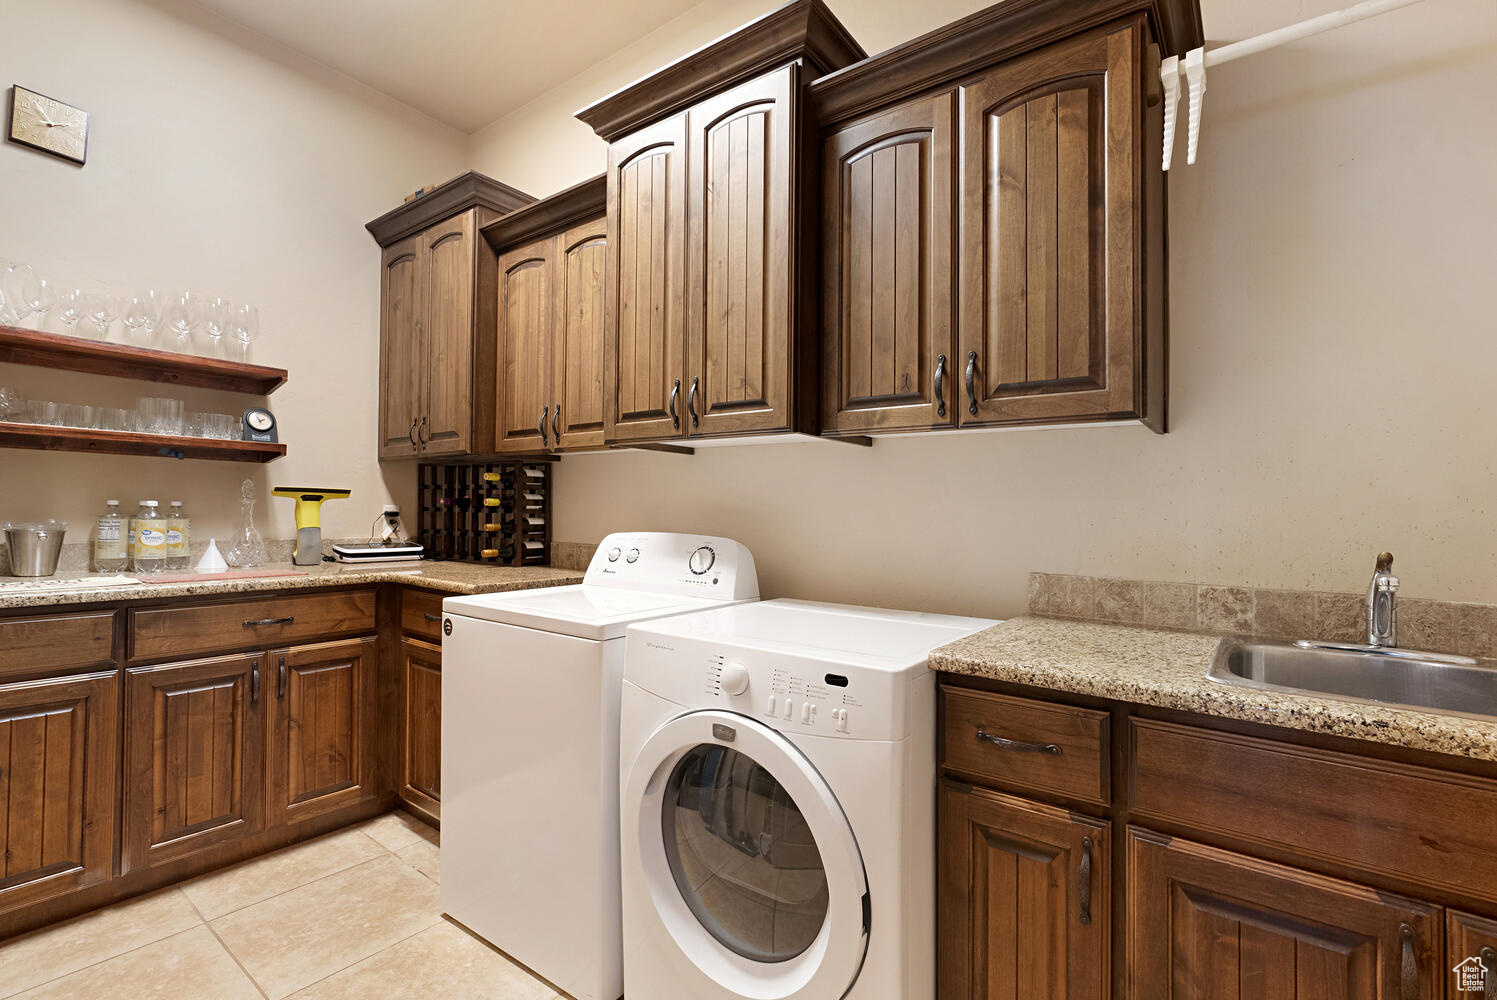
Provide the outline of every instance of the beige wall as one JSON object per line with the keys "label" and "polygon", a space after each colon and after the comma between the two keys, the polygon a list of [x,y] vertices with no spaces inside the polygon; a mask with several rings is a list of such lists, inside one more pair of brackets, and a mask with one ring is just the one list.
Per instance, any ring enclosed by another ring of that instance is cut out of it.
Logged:
{"label": "beige wall", "polygon": [[[379,251],[362,224],[398,203],[403,193],[467,170],[468,137],[211,16],[186,0],[144,4],[135,0],[4,0],[5,78],[82,107],[92,113],[89,164],[81,169],[8,143],[0,143],[0,255],[25,260],[50,277],[111,283],[123,290],[146,286],[194,289],[260,304],[263,330],[252,358],[291,369],[291,381],[270,398],[290,454],[270,465],[0,451],[0,520],[58,515],[75,523],[69,541],[86,541],[88,522],[108,498],[186,500],[200,536],[225,535],[238,521],[238,483],[248,474],[266,491],[274,484],[351,487],[356,499],[327,506],[325,524],[332,534],[362,534],[390,494],[375,458]],[[0,381],[35,397],[126,402],[155,391],[151,385],[0,365]],[[265,499],[259,521],[262,532],[282,538],[294,534],[291,502]],[[253,397],[186,389],[188,407],[239,413]],[[410,471],[398,468],[389,475],[398,498],[409,503]]]}
{"label": "beige wall", "polygon": [[[828,443],[713,450],[689,458],[638,454],[567,457],[557,474],[557,538],[591,540],[623,528],[692,530],[737,536],[754,550],[766,594],[1002,615],[1022,609],[1029,570],[1352,590],[1362,587],[1379,547],[1393,550],[1408,594],[1497,601],[1497,396],[1497,322],[1490,298],[1497,196],[1490,165],[1497,152],[1497,8],[1484,0],[1441,0],[1220,68],[1211,74],[1199,164],[1186,168],[1181,151],[1171,175],[1172,433],[1161,438],[1135,426],[882,439],[870,450]],[[604,147],[569,117],[573,110],[772,5],[767,1],[705,3],[591,72],[497,122],[477,136],[475,165],[539,195],[603,170]],[[830,0],[870,52],[980,7],[976,3]],[[1204,17],[1211,39],[1237,39],[1338,6],[1327,0],[1204,0]]]}

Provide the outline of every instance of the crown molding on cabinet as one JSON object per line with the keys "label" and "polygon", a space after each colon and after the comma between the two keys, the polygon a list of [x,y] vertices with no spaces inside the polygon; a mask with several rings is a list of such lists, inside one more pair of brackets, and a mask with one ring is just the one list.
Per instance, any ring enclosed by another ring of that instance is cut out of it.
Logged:
{"label": "crown molding on cabinet", "polygon": [[807,80],[867,58],[864,50],[821,0],[793,0],[774,11],[702,47],[675,62],[575,113],[577,118],[592,127],[599,136],[610,142],[701,100],[789,62],[799,61],[807,67]]}
{"label": "crown molding on cabinet", "polygon": [[604,215],[606,208],[607,174],[601,174],[510,213],[482,227],[480,232],[497,253],[546,235]]}
{"label": "crown molding on cabinet", "polygon": [[535,201],[533,197],[479,172],[469,171],[410,201],[366,224],[366,228],[383,248],[474,207],[484,207],[501,214],[512,212]]}
{"label": "crown molding on cabinet", "polygon": [[1164,54],[1181,53],[1203,44],[1204,35],[1197,0],[1097,0],[1081,4],[1073,0],[1007,0],[817,79],[808,87],[813,113],[823,126],[842,122],[949,83],[1013,57],[1138,12],[1146,13]]}

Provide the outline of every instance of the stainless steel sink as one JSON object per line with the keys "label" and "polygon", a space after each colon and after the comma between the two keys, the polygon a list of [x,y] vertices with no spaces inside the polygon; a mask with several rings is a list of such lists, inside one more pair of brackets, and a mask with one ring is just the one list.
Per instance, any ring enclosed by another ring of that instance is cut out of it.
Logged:
{"label": "stainless steel sink", "polygon": [[1405,650],[1330,643],[1227,639],[1222,640],[1207,674],[1210,680],[1256,689],[1315,694],[1349,701],[1378,704],[1455,716],[1497,719],[1497,669],[1482,666],[1470,658]]}

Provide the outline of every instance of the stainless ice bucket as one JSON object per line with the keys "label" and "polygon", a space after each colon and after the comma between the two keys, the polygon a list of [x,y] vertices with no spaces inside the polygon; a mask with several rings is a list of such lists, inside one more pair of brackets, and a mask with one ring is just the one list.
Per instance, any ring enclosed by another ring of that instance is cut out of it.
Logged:
{"label": "stainless ice bucket", "polygon": [[29,577],[50,576],[56,572],[67,524],[62,521],[48,520],[40,522],[6,523],[4,527],[10,558],[10,571],[13,575]]}

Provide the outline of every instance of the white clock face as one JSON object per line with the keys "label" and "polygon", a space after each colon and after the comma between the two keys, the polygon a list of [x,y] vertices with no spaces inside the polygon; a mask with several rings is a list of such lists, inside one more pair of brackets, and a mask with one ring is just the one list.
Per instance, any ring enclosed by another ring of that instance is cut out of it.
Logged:
{"label": "white clock face", "polygon": [[17,86],[13,90],[13,106],[10,137],[14,140],[81,163],[85,160],[87,146],[88,116],[86,112]]}
{"label": "white clock face", "polygon": [[251,410],[246,415],[246,421],[253,430],[259,432],[264,432],[269,430],[273,424],[273,418],[268,412],[261,410]]}

